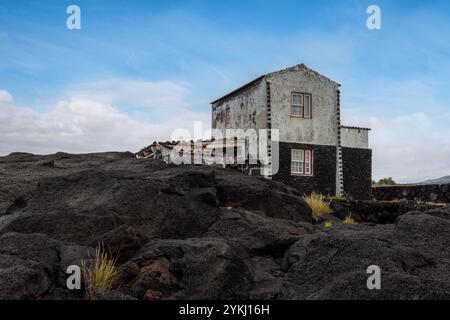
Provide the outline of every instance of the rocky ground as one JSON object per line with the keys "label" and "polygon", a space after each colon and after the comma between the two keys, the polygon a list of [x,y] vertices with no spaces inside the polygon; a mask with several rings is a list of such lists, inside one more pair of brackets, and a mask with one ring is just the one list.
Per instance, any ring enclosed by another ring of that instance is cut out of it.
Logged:
{"label": "rocky ground", "polygon": [[[421,211],[397,212],[394,218],[374,218],[341,205],[335,206],[335,213],[326,217],[334,223],[330,229],[319,223],[312,224],[310,209],[295,190],[280,183],[243,175],[235,171],[202,166],[173,166],[150,160],[138,160],[130,153],[108,153],[81,155],[58,154],[44,156],[14,154],[0,159],[0,299],[83,299],[83,291],[71,291],[66,288],[66,267],[89,257],[97,244],[102,241],[114,254],[119,253],[119,278],[113,291],[100,298],[107,299],[425,299],[450,298],[450,210],[444,207],[431,210],[422,207]],[[381,269],[381,290],[367,290],[368,265],[378,265]],[[352,210],[361,223],[354,225],[342,224],[346,210]]]}

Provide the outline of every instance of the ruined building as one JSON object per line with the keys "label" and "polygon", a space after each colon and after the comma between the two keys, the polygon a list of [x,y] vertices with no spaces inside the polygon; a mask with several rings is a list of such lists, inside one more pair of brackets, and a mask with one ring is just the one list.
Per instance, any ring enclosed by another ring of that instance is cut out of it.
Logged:
{"label": "ruined building", "polygon": [[[207,160],[210,155],[217,158],[218,153],[227,154],[230,149],[233,157],[224,157],[223,167],[241,161],[236,161],[237,157],[245,158],[244,165],[234,166],[248,174],[254,174],[254,169],[267,178],[284,182],[299,190],[303,194],[308,194],[314,191],[325,194],[338,195],[347,194],[357,199],[369,199],[371,192],[371,151],[368,147],[368,128],[341,125],[340,114],[340,95],[339,84],[301,64],[279,71],[263,75],[212,102],[212,127],[215,131],[211,140],[156,142],[140,151],[136,156],[158,158],[168,162],[176,162],[175,158],[184,157],[183,163],[210,164]],[[227,136],[227,129],[258,132],[258,155],[264,153],[265,159],[255,165],[251,159],[249,146],[253,145],[247,136]],[[266,132],[263,140],[259,131]]]}
{"label": "ruined building", "polygon": [[[265,174],[271,179],[281,181],[293,186],[303,193],[315,191],[327,194],[348,194],[358,199],[368,198],[371,193],[371,150],[368,146],[368,133],[370,129],[342,125],[340,118],[340,84],[301,64],[275,72],[263,75],[212,102],[212,128],[222,131],[229,129],[279,129],[278,168],[274,174],[269,171]],[[268,153],[270,158],[274,152],[269,133]]]}

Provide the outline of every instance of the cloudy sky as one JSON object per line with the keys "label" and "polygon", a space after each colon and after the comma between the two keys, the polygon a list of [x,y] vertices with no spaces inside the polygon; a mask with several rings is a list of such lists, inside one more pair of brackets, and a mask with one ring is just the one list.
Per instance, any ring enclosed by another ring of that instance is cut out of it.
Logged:
{"label": "cloudy sky", "polygon": [[[370,141],[373,152],[373,174],[376,179],[389,176],[401,182],[411,182],[450,174],[450,0],[421,1],[317,1],[134,1],[94,0],[78,1],[0,1],[0,156],[15,151],[39,153],[121,150],[135,151],[156,140],[169,138],[175,128],[193,129],[193,121],[204,121],[206,127],[210,124],[210,101],[256,76],[302,62],[342,84],[343,124],[371,126]],[[382,15],[382,30],[368,30],[366,26],[368,4],[379,4]],[[68,30],[66,26],[66,9],[71,3],[81,7],[81,30]]]}

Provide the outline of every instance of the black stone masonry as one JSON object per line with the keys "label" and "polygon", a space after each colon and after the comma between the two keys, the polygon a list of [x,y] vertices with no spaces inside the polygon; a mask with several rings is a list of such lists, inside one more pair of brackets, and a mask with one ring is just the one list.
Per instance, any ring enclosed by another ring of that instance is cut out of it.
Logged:
{"label": "black stone masonry", "polygon": [[372,149],[347,148],[342,148],[343,166],[344,192],[349,195],[358,200],[366,200],[371,198],[371,186],[372,178],[371,174],[372,160]]}
{"label": "black stone masonry", "polygon": [[[326,194],[334,194],[336,189],[336,147],[332,146],[315,145],[296,143],[289,143],[279,142],[279,169],[277,174],[273,175],[272,179],[276,181],[281,181],[296,188],[300,192],[303,194],[309,194],[314,191]],[[291,149],[296,149],[313,150],[313,176],[301,176],[291,175]]]}
{"label": "black stone masonry", "polygon": [[[272,179],[276,181],[281,181],[295,188],[301,193],[307,195],[314,191],[328,195],[334,195],[336,192],[336,147],[332,146],[279,142],[279,169],[277,173],[273,175]],[[346,148],[342,148],[343,166],[344,192],[357,200],[363,200],[371,198],[371,168],[372,164],[371,159],[372,153],[371,149]],[[291,149],[313,150],[313,173],[311,176],[291,175]]]}

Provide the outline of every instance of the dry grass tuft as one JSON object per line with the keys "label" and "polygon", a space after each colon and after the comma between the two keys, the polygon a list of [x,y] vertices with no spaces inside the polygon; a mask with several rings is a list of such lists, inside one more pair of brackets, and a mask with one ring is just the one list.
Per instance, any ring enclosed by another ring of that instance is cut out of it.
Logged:
{"label": "dry grass tuft", "polygon": [[313,192],[308,196],[304,196],[303,198],[310,207],[312,210],[312,215],[315,220],[319,220],[317,219],[324,214],[330,213],[332,211],[329,205],[329,202],[326,202],[323,195]]}
{"label": "dry grass tuft", "polygon": [[86,299],[93,300],[97,299],[98,296],[109,291],[112,287],[118,276],[117,263],[117,258],[111,258],[111,255],[107,253],[103,245],[99,243],[96,248],[95,255],[92,260],[88,262],[84,260],[81,261],[83,272],[83,276],[85,284],[85,293]]}
{"label": "dry grass tuft", "polygon": [[346,216],[343,222],[345,224],[349,224],[354,225],[352,224],[357,224],[357,222],[351,217],[351,213],[350,215]]}

